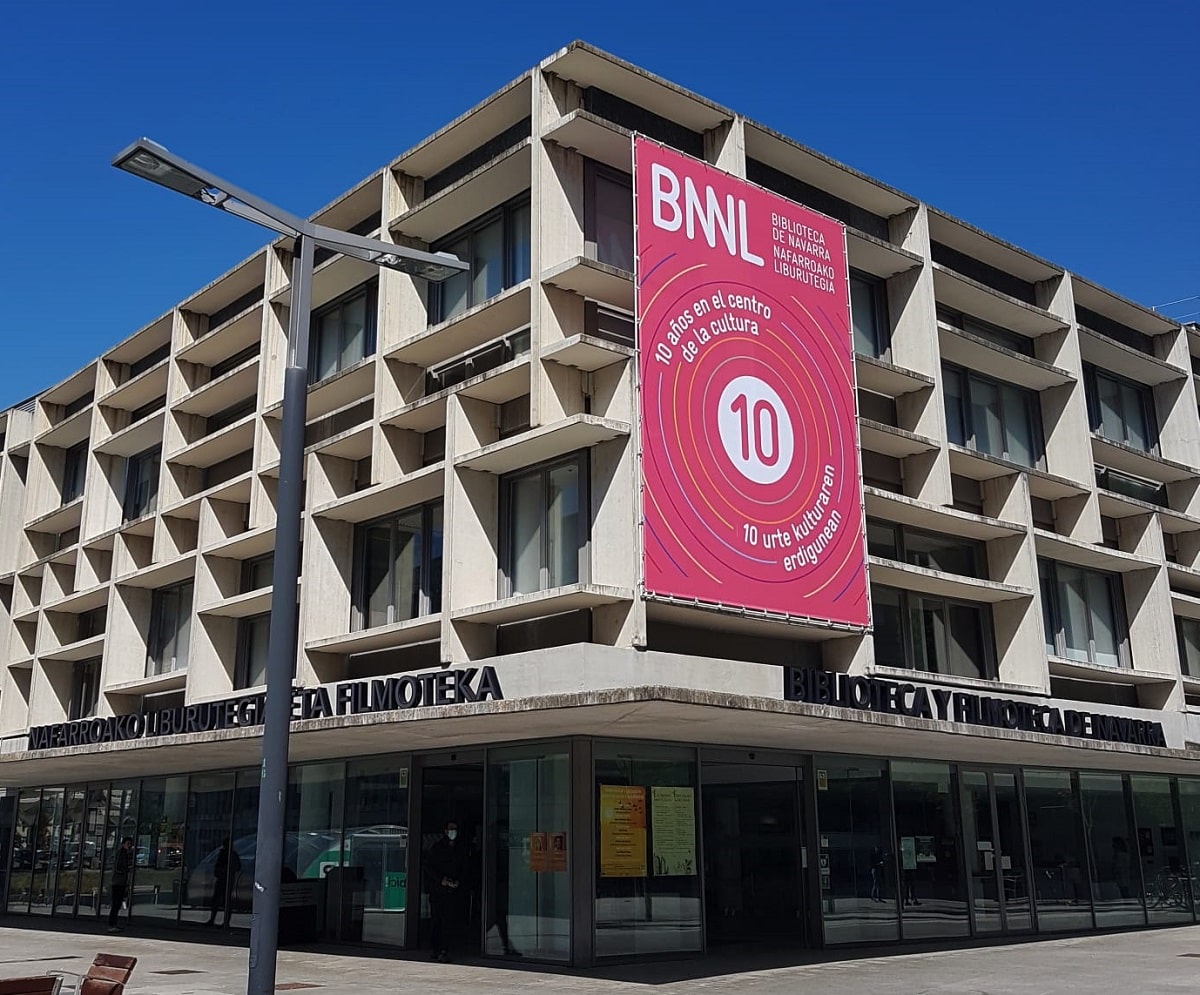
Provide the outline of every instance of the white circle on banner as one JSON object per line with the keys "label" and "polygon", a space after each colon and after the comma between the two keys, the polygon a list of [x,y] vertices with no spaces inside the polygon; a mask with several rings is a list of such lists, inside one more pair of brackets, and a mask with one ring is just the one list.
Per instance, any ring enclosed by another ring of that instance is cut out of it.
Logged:
{"label": "white circle on banner", "polygon": [[736,469],[751,482],[765,485],[774,483],[781,479],[791,467],[794,453],[794,429],[789,413],[778,393],[768,384],[758,377],[744,375],[733,378],[721,393],[717,416],[718,429],[724,449]]}

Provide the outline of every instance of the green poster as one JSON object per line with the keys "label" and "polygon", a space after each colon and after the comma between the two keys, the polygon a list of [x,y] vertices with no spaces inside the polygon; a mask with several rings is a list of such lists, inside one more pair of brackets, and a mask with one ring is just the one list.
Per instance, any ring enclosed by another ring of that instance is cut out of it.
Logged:
{"label": "green poster", "polygon": [[653,872],[654,876],[691,876],[697,874],[694,792],[691,787],[651,787],[651,817]]}

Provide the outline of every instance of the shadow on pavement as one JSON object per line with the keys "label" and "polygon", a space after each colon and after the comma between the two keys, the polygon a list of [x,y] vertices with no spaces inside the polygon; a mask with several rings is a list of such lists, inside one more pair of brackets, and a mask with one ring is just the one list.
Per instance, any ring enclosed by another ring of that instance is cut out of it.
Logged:
{"label": "shadow on pavement", "polygon": [[[801,949],[753,944],[719,947],[704,954],[686,955],[647,961],[616,963],[585,969],[511,959],[464,956],[455,960],[455,966],[491,970],[496,968],[514,972],[645,985],[667,985],[793,967],[885,957],[901,958],[933,952],[965,949],[962,940],[950,942],[926,942],[897,945],[874,945],[826,950]],[[128,926],[122,936],[165,941],[181,945],[248,950],[249,932],[201,927],[157,927],[152,924],[133,923]],[[436,971],[425,950],[398,951],[392,948],[322,944],[286,945],[281,950],[311,954],[328,954],[343,958],[425,964]],[[99,947],[108,936],[104,921],[36,919],[22,916],[0,917],[0,926],[10,930],[51,931],[77,936],[95,935]],[[972,949],[1023,944],[1098,935],[1090,932],[1084,933],[986,939],[978,938],[969,945]]]}

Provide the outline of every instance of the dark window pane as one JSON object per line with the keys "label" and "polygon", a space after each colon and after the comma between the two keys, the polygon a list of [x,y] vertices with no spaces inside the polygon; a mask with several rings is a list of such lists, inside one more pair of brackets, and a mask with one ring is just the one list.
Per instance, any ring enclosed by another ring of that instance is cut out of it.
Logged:
{"label": "dark window pane", "polygon": [[531,256],[531,205],[527,203],[513,209],[510,218],[511,235],[509,239],[509,283],[514,285],[530,278]]}
{"label": "dark window pane", "polygon": [[498,218],[493,222],[474,233],[472,245],[472,303],[477,304],[498,294],[504,288],[504,236],[502,219]]}
{"label": "dark window pane", "polygon": [[899,548],[897,536],[898,527],[890,524],[868,519],[867,524],[867,531],[868,551],[869,555],[895,560],[899,560]]}
{"label": "dark window pane", "polygon": [[903,668],[907,666],[903,628],[901,599],[901,591],[879,585],[872,585],[871,593],[874,636],[875,661],[878,665],[899,668]]}
{"label": "dark window pane", "polygon": [[1025,792],[1039,931],[1091,929],[1091,901],[1087,875],[1086,847],[1083,837],[1082,816],[1070,773],[1066,771],[1036,770],[1026,769],[1024,773]]}
{"label": "dark window pane", "polygon": [[1185,848],[1183,827],[1177,824],[1171,777],[1133,774],[1130,779],[1138,836],[1138,851],[1147,902],[1147,911],[1150,925],[1182,925],[1192,923],[1192,877]]}
{"label": "dark window pane", "polygon": [[1130,826],[1122,774],[1079,774],[1082,803],[1090,858],[1091,881],[1097,928],[1144,924],[1145,918],[1135,844],[1135,834]]}
{"label": "dark window pane", "polygon": [[949,441],[959,445],[967,445],[967,435],[961,374],[953,370],[946,370],[943,377],[944,397]]}
{"label": "dark window pane", "polygon": [[823,780],[827,787],[817,792],[820,859],[827,868],[820,873],[820,884],[824,939],[827,944],[892,941],[899,938],[894,853],[890,830],[891,816],[885,763],[868,757],[840,758],[817,756],[815,764],[819,786]]}
{"label": "dark window pane", "polygon": [[598,260],[621,269],[633,272],[633,209],[631,184],[628,180],[620,181],[608,174],[596,173],[594,183],[595,239]]}
{"label": "dark window pane", "polygon": [[900,857],[900,895],[905,937],[909,939],[967,935],[969,931],[966,888],[963,880],[958,828],[952,790],[951,772],[948,764],[903,761],[893,761],[892,767],[896,838],[893,852]]}
{"label": "dark window pane", "polygon": [[556,587],[578,582],[579,577],[579,552],[581,544],[580,513],[580,467],[576,462],[552,468],[548,475],[548,500],[547,523],[549,586]]}
{"label": "dark window pane", "polygon": [[878,289],[876,284],[860,277],[852,275],[850,279],[850,300],[855,352],[878,359],[883,350],[883,338],[877,304],[878,298]]}

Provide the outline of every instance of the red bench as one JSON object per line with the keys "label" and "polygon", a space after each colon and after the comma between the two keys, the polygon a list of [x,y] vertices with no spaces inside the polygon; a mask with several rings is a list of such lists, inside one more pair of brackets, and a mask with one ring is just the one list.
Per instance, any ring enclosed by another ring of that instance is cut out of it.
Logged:
{"label": "red bench", "polygon": [[[99,953],[95,958],[87,973],[83,975],[60,971],[49,972],[54,981],[61,981],[65,976],[77,979],[74,987],[69,991],[74,995],[124,995],[125,985],[128,981],[137,962],[137,958]],[[6,994],[0,989],[0,995]],[[58,989],[51,989],[52,993]]]}
{"label": "red bench", "polygon": [[58,995],[62,979],[54,976],[42,975],[40,976],[0,979],[0,995]]}

